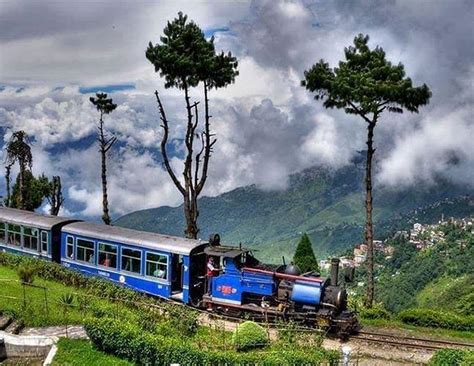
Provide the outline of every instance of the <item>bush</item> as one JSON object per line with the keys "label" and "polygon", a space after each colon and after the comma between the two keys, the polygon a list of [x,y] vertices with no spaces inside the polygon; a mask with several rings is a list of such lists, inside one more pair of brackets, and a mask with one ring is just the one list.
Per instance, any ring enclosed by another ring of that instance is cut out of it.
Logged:
{"label": "bush", "polygon": [[322,349],[299,351],[301,350],[280,350],[261,353],[257,352],[241,353],[233,351],[209,350],[199,348],[189,340],[182,338],[178,339],[170,335],[166,336],[151,334],[144,331],[138,326],[127,322],[106,318],[97,319],[91,318],[86,320],[85,329],[90,339],[98,349],[129,360],[140,365],[167,365],[174,363],[185,365],[233,365],[248,366],[263,365],[267,366],[286,365],[318,365],[323,364],[338,365],[339,353],[335,351],[326,351]]}
{"label": "bush", "polygon": [[18,266],[17,273],[21,282],[25,284],[32,284],[36,275],[37,271],[37,269],[35,265],[32,261],[27,261],[29,262],[25,262]]}
{"label": "bush", "polygon": [[259,348],[267,346],[269,342],[267,334],[264,328],[252,321],[245,321],[237,327],[232,336],[232,341],[237,350],[246,350],[255,348]]}
{"label": "bush", "polygon": [[399,315],[400,320],[405,323],[419,326],[432,327],[439,327],[443,328],[467,331],[474,331],[474,316],[460,316],[453,313],[428,309],[409,309],[401,312]]}
{"label": "bush", "polygon": [[442,350],[436,351],[432,358],[430,359],[429,366],[465,366],[472,365],[474,360],[474,353],[473,351],[454,349],[444,349]]}
{"label": "bush", "polygon": [[386,310],[380,307],[375,307],[371,308],[361,308],[359,313],[361,317],[361,318],[368,319],[390,319],[390,313]]}

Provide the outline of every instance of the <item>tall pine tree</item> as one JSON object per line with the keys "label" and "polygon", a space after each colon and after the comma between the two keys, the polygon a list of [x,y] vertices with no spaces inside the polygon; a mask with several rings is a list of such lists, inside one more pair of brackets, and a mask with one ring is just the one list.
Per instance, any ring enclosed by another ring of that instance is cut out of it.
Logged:
{"label": "tall pine tree", "polygon": [[305,232],[302,236],[296,250],[295,254],[293,258],[293,262],[299,267],[302,273],[304,273],[312,271],[319,272],[319,268],[318,263],[313,250],[312,245],[309,238]]}

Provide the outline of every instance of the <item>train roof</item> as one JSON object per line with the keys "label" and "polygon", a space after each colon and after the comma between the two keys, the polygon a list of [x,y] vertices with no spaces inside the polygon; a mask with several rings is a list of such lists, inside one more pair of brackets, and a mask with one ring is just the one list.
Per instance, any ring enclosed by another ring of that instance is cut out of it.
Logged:
{"label": "train roof", "polygon": [[207,244],[207,241],[196,240],[159,234],[157,233],[147,232],[115,226],[110,226],[96,223],[80,222],[69,224],[62,228],[64,232],[87,237],[106,240],[114,242],[149,248],[161,251],[186,255],[190,254],[192,250],[202,245]]}
{"label": "train roof", "polygon": [[206,247],[204,251],[207,255],[212,256],[216,256],[230,258],[235,258],[244,253],[246,253],[250,251],[250,249],[246,249],[237,247],[229,246],[224,246],[220,245],[218,246],[210,246]]}
{"label": "train roof", "polygon": [[58,224],[71,222],[78,221],[73,219],[69,218],[47,215],[45,215],[33,212],[17,209],[2,207],[0,207],[0,221],[21,225],[30,226],[39,228],[49,230],[54,226]]}

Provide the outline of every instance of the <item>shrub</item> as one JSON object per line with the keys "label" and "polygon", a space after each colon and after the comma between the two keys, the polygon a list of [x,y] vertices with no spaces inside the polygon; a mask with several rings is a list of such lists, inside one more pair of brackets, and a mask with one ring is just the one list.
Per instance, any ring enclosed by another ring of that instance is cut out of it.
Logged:
{"label": "shrub", "polygon": [[35,265],[32,261],[25,261],[25,262],[18,266],[17,273],[21,282],[25,284],[32,284],[37,273],[37,269]]}
{"label": "shrub", "polygon": [[405,323],[421,326],[432,327],[438,327],[458,330],[469,331],[474,330],[474,316],[460,316],[453,313],[428,309],[409,309],[401,312],[399,315],[400,320]]}
{"label": "shrub", "polygon": [[474,360],[474,353],[473,351],[454,349],[441,349],[443,350],[436,351],[432,358],[430,359],[429,366],[465,366],[472,365]]}
{"label": "shrub", "polygon": [[374,307],[372,308],[361,308],[359,311],[361,318],[368,319],[390,319],[390,313],[386,310],[381,307]]}
{"label": "shrub", "polygon": [[269,366],[284,365],[318,365],[323,364],[338,365],[339,353],[335,351],[326,351],[322,349],[310,350],[281,350],[262,353],[258,352],[239,353],[234,351],[212,350],[207,350],[199,348],[186,338],[176,338],[172,336],[153,335],[144,331],[137,325],[122,321],[106,318],[97,319],[91,318],[86,320],[85,327],[87,333],[91,340],[98,349],[129,360],[137,364],[158,365],[167,365],[174,363],[185,365],[233,365],[248,366],[263,365]]}
{"label": "shrub", "polygon": [[264,328],[252,321],[246,321],[238,325],[232,336],[232,341],[235,347],[239,350],[246,350],[250,349],[263,347],[267,346],[269,342],[267,334]]}

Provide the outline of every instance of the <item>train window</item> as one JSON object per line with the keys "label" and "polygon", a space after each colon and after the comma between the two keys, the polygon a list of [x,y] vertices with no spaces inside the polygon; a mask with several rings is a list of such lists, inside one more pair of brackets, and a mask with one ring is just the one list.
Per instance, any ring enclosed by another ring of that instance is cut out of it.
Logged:
{"label": "train window", "polygon": [[0,222],[0,242],[6,242],[6,233],[5,224],[4,222]]}
{"label": "train window", "polygon": [[98,248],[98,264],[101,266],[117,269],[117,246],[102,243],[98,243],[99,247]]}
{"label": "train window", "polygon": [[148,276],[167,280],[167,278],[168,256],[151,253],[146,253],[146,276]]}
{"label": "train window", "polygon": [[77,239],[77,243],[76,260],[78,261],[89,262],[87,263],[95,264],[94,252],[94,242],[92,241],[81,239]]}
{"label": "train window", "polygon": [[74,238],[71,236],[67,236],[66,243],[66,254],[67,258],[72,259],[74,259]]}
{"label": "train window", "polygon": [[42,231],[41,234],[41,249],[42,253],[47,254],[48,252],[48,232],[44,231]]}
{"label": "train window", "polygon": [[25,227],[23,229],[23,244],[24,248],[29,250],[38,251],[38,229],[35,228]]}
{"label": "train window", "polygon": [[17,246],[21,246],[21,229],[20,225],[8,224],[7,240],[8,244]]}
{"label": "train window", "polygon": [[141,252],[140,250],[136,250],[124,248],[122,248],[122,256],[121,269],[125,271],[132,272],[140,274],[141,272]]}

